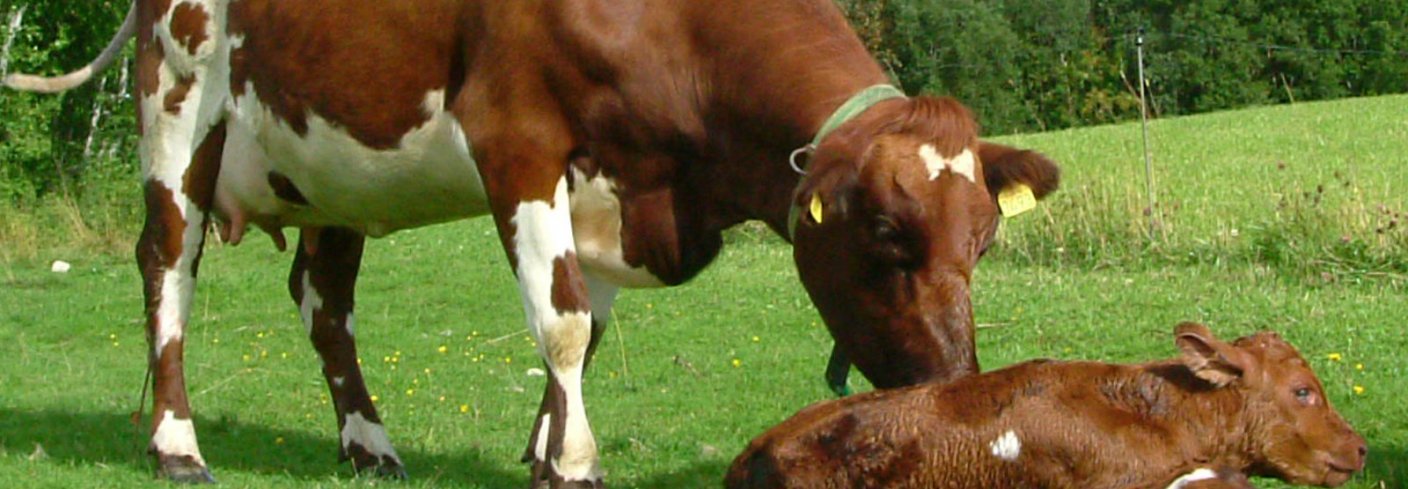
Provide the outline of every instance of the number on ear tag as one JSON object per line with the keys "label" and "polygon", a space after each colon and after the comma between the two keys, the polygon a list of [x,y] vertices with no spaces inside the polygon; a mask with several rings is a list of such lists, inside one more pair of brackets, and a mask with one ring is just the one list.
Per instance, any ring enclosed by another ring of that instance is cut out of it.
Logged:
{"label": "number on ear tag", "polygon": [[1019,215],[1036,207],[1037,201],[1031,188],[1027,185],[1023,183],[1014,183],[1001,190],[998,196],[998,202],[1000,210],[1003,216],[1010,218]]}
{"label": "number on ear tag", "polygon": [[809,206],[810,215],[817,224],[821,224],[823,221],[823,217],[824,211],[822,202],[819,194],[814,193]]}

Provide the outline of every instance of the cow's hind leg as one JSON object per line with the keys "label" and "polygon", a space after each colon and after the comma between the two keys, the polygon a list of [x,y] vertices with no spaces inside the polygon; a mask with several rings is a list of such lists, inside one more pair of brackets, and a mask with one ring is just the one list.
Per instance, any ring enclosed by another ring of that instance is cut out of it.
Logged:
{"label": "cow's hind leg", "polygon": [[180,482],[213,482],[198,446],[184,379],[183,342],[196,282],[197,269],[219,169],[224,140],[223,108],[228,96],[228,84],[219,68],[227,65],[228,53],[219,22],[213,22],[224,2],[188,0],[178,3],[138,2],[136,75],[137,109],[142,138],[140,148],[147,218],[135,252],[144,282],[149,358],[154,380],[152,439],[149,447],[158,464],[158,475]]}
{"label": "cow's hind leg", "polygon": [[180,171],[181,179],[162,178],[159,172],[148,172],[144,189],[147,211],[146,221],[136,249],[136,257],[143,277],[149,358],[154,383],[152,435],[149,450],[156,459],[158,475],[179,482],[214,482],[198,447],[184,378],[183,345],[208,218],[214,181],[219,164],[219,149],[223,146],[224,132],[221,125],[208,135],[192,157],[191,164]]}
{"label": "cow's hind leg", "polygon": [[303,230],[289,279],[289,290],[299,309],[310,338],[322,361],[324,376],[330,390],[340,435],[339,461],[350,460],[357,473],[373,471],[378,475],[401,478],[406,476],[402,463],[391,444],[367,390],[357,360],[353,309],[355,284],[360,264],[365,237],[354,231],[338,228]]}

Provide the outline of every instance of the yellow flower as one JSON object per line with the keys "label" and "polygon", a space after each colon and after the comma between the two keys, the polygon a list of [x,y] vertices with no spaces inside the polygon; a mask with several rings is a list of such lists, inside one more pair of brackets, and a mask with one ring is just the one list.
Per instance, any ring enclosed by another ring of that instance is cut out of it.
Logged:
{"label": "yellow flower", "polygon": [[1363,395],[1365,390],[1364,386],[1356,385],[1352,387],[1356,395]]}
{"label": "yellow flower", "polygon": [[443,345],[442,345],[437,348],[438,352],[442,354],[446,353],[448,350],[447,346]]}
{"label": "yellow flower", "polygon": [[741,360],[737,358],[733,358],[731,362],[732,366],[736,368],[741,366]]}
{"label": "yellow flower", "polygon": [[756,343],[760,342],[760,337],[755,335],[756,336],[752,336],[751,340]]}
{"label": "yellow flower", "polygon": [[1337,362],[1342,360],[1342,355],[1339,353],[1329,353],[1326,358],[1330,360],[1331,361],[1335,361]]}
{"label": "yellow flower", "polygon": [[264,332],[258,332],[256,336],[258,337],[256,338],[264,338],[265,336]]}
{"label": "yellow flower", "polygon": [[374,403],[379,401],[379,396],[375,395],[371,395],[370,398],[371,401],[374,402]]}
{"label": "yellow flower", "polygon": [[408,389],[405,391],[407,396],[409,396],[413,395],[415,391],[414,390],[413,388],[409,389]]}
{"label": "yellow flower", "polygon": [[282,437],[276,437],[275,442],[276,445],[280,445],[284,444],[284,438]]}
{"label": "yellow flower", "polygon": [[444,402],[446,399],[446,397],[444,396],[439,396],[438,399],[439,402]]}
{"label": "yellow flower", "polygon": [[468,413],[470,408],[469,405],[465,404],[461,404],[459,407],[459,411],[462,413]]}
{"label": "yellow flower", "polygon": [[1355,369],[1360,371],[1364,370],[1364,365],[1361,363],[1359,363],[1355,365]]}
{"label": "yellow flower", "polygon": [[248,354],[244,354],[243,356],[242,354],[242,360],[246,362],[247,362],[251,361],[252,357]]}
{"label": "yellow flower", "polygon": [[512,358],[510,357],[505,357],[504,359],[504,363],[509,364],[513,363],[512,362]]}

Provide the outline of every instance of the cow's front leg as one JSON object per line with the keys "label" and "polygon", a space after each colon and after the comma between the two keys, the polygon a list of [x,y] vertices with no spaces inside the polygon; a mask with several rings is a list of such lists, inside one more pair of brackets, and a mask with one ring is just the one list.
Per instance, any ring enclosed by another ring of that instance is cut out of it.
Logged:
{"label": "cow's front leg", "polygon": [[365,238],[357,232],[339,228],[303,230],[289,279],[289,290],[299,310],[310,339],[321,359],[325,379],[330,390],[340,435],[339,461],[350,460],[357,473],[373,471],[379,475],[397,478],[406,477],[402,462],[391,444],[366,387],[357,360],[353,309],[355,286]]}
{"label": "cow's front leg", "polygon": [[561,139],[546,137],[541,123],[531,131],[517,132],[513,137],[491,138],[482,147],[480,167],[500,237],[516,274],[530,333],[538,344],[538,351],[548,369],[544,412],[536,422],[547,429],[535,432],[534,487],[546,483],[550,488],[602,487],[596,444],[587,420],[582,391],[582,375],[593,330],[590,301],[576,255],[565,172],[569,148],[559,145],[568,138],[564,133]]}
{"label": "cow's front leg", "polygon": [[[549,434],[548,430],[551,425],[551,407],[562,402],[557,396],[560,390],[550,381],[545,387],[544,395],[522,461],[532,463],[532,477],[536,485],[547,485],[550,481],[547,459]],[[588,366],[607,326],[611,308],[619,288],[615,285],[588,275],[585,281],[590,302],[592,318],[591,338],[583,362],[583,371]]]}

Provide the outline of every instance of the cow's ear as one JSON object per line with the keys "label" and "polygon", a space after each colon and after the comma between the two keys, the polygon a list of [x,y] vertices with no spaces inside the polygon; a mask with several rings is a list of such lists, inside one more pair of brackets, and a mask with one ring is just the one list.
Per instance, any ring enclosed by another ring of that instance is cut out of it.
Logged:
{"label": "cow's ear", "polygon": [[1234,346],[1218,340],[1205,325],[1185,321],[1177,326],[1175,332],[1175,341],[1182,354],[1182,361],[1196,376],[1218,387],[1227,385],[1241,378],[1249,366],[1250,360],[1247,354]]}
{"label": "cow's ear", "polygon": [[1060,182],[1060,168],[1050,159],[1044,155],[1035,151],[1019,149],[986,141],[980,141],[978,151],[982,164],[987,187],[994,196],[1018,184],[1026,185],[1037,199],[1043,198],[1056,190]]}

